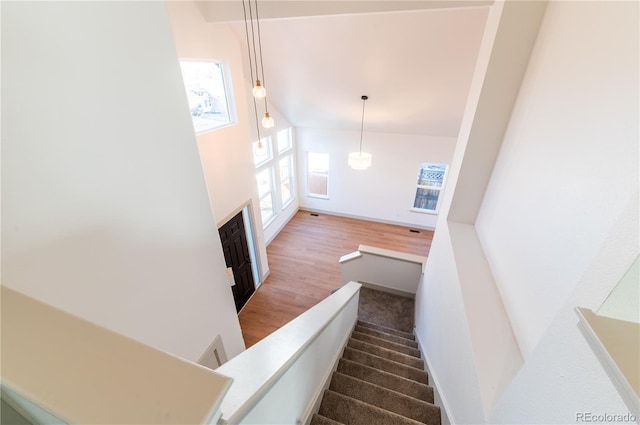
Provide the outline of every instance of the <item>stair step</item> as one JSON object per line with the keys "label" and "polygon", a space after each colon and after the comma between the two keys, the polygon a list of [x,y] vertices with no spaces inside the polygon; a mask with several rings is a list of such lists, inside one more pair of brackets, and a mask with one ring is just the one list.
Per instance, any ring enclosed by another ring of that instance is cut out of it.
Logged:
{"label": "stair step", "polygon": [[313,414],[311,420],[310,425],[342,425],[341,423],[321,415],[317,414]]}
{"label": "stair step", "polygon": [[351,425],[418,425],[421,423],[414,420],[341,394],[335,392],[330,390],[326,390],[320,407],[319,414],[339,422]]}
{"label": "stair step", "polygon": [[425,384],[414,381],[391,373],[376,369],[366,365],[343,358],[340,358],[337,371],[346,375],[350,375],[363,381],[369,382],[426,402],[434,403],[434,397],[433,388]]}
{"label": "stair step", "polygon": [[421,359],[379,346],[353,338],[350,338],[347,345],[349,347],[384,358],[400,363],[419,369],[422,369],[424,365]]}
{"label": "stair step", "polygon": [[405,345],[394,342],[389,341],[375,336],[360,332],[353,330],[351,337],[352,338],[375,345],[404,354],[417,358],[420,358],[420,352],[417,348],[409,347]]}
{"label": "stair step", "polygon": [[383,339],[400,344],[408,346],[414,348],[418,349],[418,345],[415,340],[409,339],[374,329],[359,325],[356,325],[355,330],[356,331],[374,336]]}
{"label": "stair step", "polygon": [[336,392],[384,409],[411,419],[424,423],[436,423],[440,416],[439,409],[437,406],[371,383],[338,372],[334,372],[329,389]]}
{"label": "stair step", "polygon": [[414,334],[395,329],[371,323],[358,320],[357,325],[381,331],[390,334],[402,337],[411,340],[415,340]]}
{"label": "stair step", "polygon": [[424,384],[428,384],[428,375],[426,371],[409,366],[356,349],[357,348],[346,347],[343,354],[343,358],[355,362],[405,378]]}

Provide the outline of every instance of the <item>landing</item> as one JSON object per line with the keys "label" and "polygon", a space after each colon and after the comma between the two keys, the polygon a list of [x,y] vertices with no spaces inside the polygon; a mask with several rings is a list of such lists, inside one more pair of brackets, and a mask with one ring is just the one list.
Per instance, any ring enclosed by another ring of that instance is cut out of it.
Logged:
{"label": "landing", "polygon": [[360,300],[358,312],[358,318],[363,321],[391,328],[410,333],[413,333],[414,321],[414,300],[409,298],[404,297],[362,287],[360,291]]}

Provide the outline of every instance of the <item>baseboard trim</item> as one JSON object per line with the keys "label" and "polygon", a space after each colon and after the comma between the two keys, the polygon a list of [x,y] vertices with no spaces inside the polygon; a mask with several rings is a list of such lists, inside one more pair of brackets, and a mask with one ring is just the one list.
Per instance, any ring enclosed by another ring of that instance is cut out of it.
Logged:
{"label": "baseboard trim", "polygon": [[288,216],[280,226],[276,229],[274,233],[265,243],[265,247],[268,247],[270,244],[279,234],[297,213],[300,209],[299,207]]}
{"label": "baseboard trim", "polygon": [[420,352],[424,361],[425,369],[429,375],[429,385],[433,387],[434,393],[435,404],[439,406],[441,410],[441,425],[455,425],[455,423],[452,419],[451,411],[447,402],[439,390],[440,387],[438,378],[430,366],[430,363],[428,357],[424,351],[423,346],[417,333],[414,328],[414,334],[419,347]]}
{"label": "baseboard trim", "polygon": [[364,281],[358,281],[358,283],[361,283],[363,287],[399,296],[411,299],[415,299],[415,293],[412,293],[393,288],[380,285]]}
{"label": "baseboard trim", "polygon": [[397,221],[380,219],[369,217],[331,211],[300,206],[299,210],[313,213],[317,213],[335,216],[355,219],[399,226],[418,229],[425,230],[435,231],[435,227],[431,226],[425,226],[409,223]]}

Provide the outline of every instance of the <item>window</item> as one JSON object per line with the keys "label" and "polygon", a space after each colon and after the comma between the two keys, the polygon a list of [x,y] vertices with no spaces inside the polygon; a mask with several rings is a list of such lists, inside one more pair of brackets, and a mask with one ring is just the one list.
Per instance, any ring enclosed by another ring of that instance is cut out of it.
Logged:
{"label": "window", "polygon": [[279,161],[280,177],[281,193],[281,197],[283,208],[287,206],[294,198],[292,189],[293,175],[292,168],[292,164],[293,160],[292,155],[288,155]]}
{"label": "window", "polygon": [[210,62],[180,61],[180,63],[194,129],[196,133],[203,133],[227,125],[231,123],[231,117],[227,95],[228,90],[225,81],[222,63]]}
{"label": "window", "polygon": [[273,167],[268,167],[256,175],[257,181],[260,204],[261,215],[263,224],[269,223],[271,219],[275,216],[273,197]]}
{"label": "window", "polygon": [[291,128],[286,129],[282,130],[277,133],[277,139],[278,153],[282,153],[291,148],[292,147]]}
{"label": "window", "polygon": [[308,196],[317,197],[328,198],[328,184],[329,162],[329,154],[325,153],[320,153],[308,152],[307,159],[308,179],[307,177],[308,192]]}
{"label": "window", "polygon": [[447,165],[442,164],[422,163],[418,174],[416,195],[414,200],[413,209],[422,212],[428,212],[437,213],[441,193],[444,183],[446,173]]}
{"label": "window", "polygon": [[278,131],[273,142],[271,136],[263,137],[260,144],[256,141],[252,143],[252,149],[258,187],[263,226],[265,228],[274,221],[278,214],[293,202],[296,196],[294,172],[295,168],[292,134],[292,128]]}

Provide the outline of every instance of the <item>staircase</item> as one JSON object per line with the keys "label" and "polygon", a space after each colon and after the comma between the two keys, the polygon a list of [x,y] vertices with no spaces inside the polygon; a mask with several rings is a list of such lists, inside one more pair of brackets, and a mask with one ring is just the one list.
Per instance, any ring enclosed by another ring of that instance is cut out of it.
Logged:
{"label": "staircase", "polygon": [[419,424],[440,425],[440,408],[434,405],[433,388],[428,385],[428,374],[424,370],[417,344],[412,334],[365,322],[358,321],[328,388],[324,394],[318,413],[313,415],[310,425],[334,425],[338,424],[359,425],[415,425]]}

